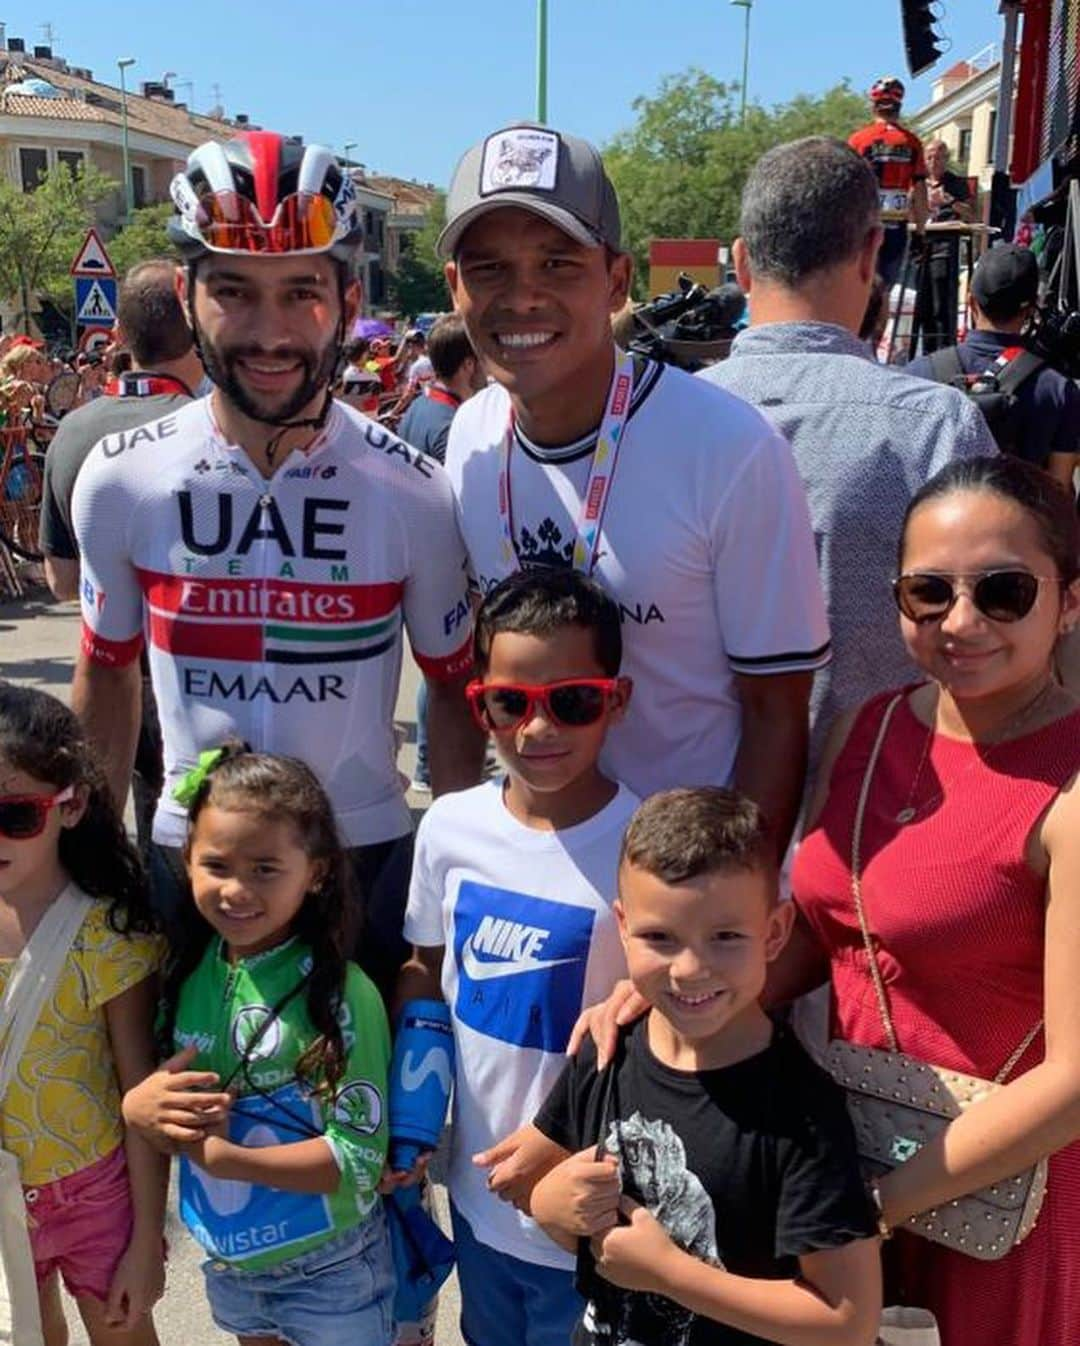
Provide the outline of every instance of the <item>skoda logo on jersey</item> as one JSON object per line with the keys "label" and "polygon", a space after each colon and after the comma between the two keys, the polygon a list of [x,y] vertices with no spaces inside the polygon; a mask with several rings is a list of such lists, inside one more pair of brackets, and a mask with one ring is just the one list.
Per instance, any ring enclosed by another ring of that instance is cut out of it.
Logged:
{"label": "skoda logo on jersey", "polygon": [[268,1006],[260,1004],[249,1004],[241,1007],[234,1016],[232,1026],[232,1046],[237,1055],[250,1061],[271,1059],[279,1052],[282,1040],[282,1027],[280,1017],[271,1018],[272,1012]]}
{"label": "skoda logo on jersey", "polygon": [[363,1135],[372,1135],[380,1129],[383,1117],[383,1100],[380,1091],[367,1081],[358,1081],[348,1085],[336,1095],[334,1107],[334,1117],[336,1121]]}
{"label": "skoda logo on jersey", "polygon": [[572,1027],[580,1011],[594,917],[593,910],[467,881],[461,883],[455,909],[455,952],[459,975],[455,1012],[463,1023],[485,1035],[519,1046],[554,1052],[564,1051]]}

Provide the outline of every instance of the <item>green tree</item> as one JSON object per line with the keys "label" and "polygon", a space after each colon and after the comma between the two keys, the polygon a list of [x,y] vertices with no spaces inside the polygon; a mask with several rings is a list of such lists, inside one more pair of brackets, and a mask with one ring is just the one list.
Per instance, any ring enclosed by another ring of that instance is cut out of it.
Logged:
{"label": "green tree", "polygon": [[118,185],[89,163],[73,175],[67,165],[60,164],[46,173],[35,190],[25,193],[7,179],[0,180],[0,294],[14,298],[19,308],[17,323],[27,332],[31,308],[40,296],[51,298],[63,311],[72,311],[74,298],[69,269],[86,229],[94,222],[95,209]]}
{"label": "green tree", "polygon": [[663,80],[656,96],[635,99],[636,124],[617,136],[605,151],[605,162],[620,197],[624,245],[634,255],[637,293],[647,291],[649,241],[662,237],[718,237],[728,242],[737,232],[740,196],[749,170],[762,153],[778,143],[817,133],[845,138],[865,120],[865,103],[846,81],[819,95],[800,94],[786,103],[768,108],[751,104],[743,123],[738,104],[738,85],[720,82],[694,68]]}
{"label": "green tree", "polygon": [[170,201],[135,209],[128,224],[124,225],[108,243],[108,250],[118,275],[122,277],[137,263],[149,258],[166,257],[179,260],[179,253],[168,240],[166,226],[170,217],[176,214],[176,209]]}
{"label": "green tree", "polygon": [[435,243],[446,222],[446,197],[441,193],[435,198],[422,229],[414,235],[404,235],[397,269],[389,275],[389,288],[394,307],[400,314],[413,317],[420,313],[444,311],[449,307],[450,297],[443,273],[443,263],[435,253]]}

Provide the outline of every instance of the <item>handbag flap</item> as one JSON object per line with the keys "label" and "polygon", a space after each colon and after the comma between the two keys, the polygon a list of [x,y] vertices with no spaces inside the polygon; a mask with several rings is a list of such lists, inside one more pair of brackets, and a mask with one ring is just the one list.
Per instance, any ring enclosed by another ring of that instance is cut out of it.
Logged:
{"label": "handbag flap", "polygon": [[[912,1158],[927,1143],[940,1134],[946,1125],[968,1107],[1003,1087],[994,1083],[918,1061],[902,1053],[891,1053],[834,1039],[830,1044],[823,1064],[833,1078],[844,1089],[848,1110],[855,1130],[857,1150],[864,1167],[877,1177]],[[1022,1175],[996,1182],[972,1194],[992,1208],[1011,1213],[1025,1206],[1032,1183],[1032,1169]]]}

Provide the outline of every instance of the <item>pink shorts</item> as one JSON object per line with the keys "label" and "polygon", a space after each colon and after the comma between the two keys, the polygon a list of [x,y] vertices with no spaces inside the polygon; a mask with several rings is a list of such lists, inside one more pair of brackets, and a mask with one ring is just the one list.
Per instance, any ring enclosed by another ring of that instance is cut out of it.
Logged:
{"label": "pink shorts", "polygon": [[124,1149],[121,1145],[108,1156],[68,1176],[38,1187],[24,1187],[30,1238],[39,1285],[58,1270],[68,1291],[75,1297],[90,1296],[105,1302],[117,1264],[128,1246],[133,1228],[133,1208]]}

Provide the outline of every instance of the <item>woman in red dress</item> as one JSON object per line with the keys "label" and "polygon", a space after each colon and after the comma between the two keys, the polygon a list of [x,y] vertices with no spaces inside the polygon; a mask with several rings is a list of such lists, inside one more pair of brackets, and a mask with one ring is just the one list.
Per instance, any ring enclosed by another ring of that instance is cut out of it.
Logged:
{"label": "woman in red dress", "polygon": [[[929,680],[903,692],[892,714],[871,779],[861,839],[861,894],[900,1050],[930,1062],[991,1080],[1040,1023],[999,1093],[971,1107],[937,1139],[879,1181],[882,1218],[891,1230],[916,1214],[1020,1172],[1050,1154],[1048,1192],[1034,1232],[1000,1261],[982,1261],[900,1230],[886,1247],[887,1299],[933,1311],[945,1346],[1075,1346],[1080,1340],[1080,786],[1080,703],[1054,679],[1055,642],[1080,618],[1077,521],[1067,492],[1026,464],[1004,458],[960,462],[942,472],[914,498],[905,520],[896,590],[904,641]],[[889,1048],[852,897],[851,854],[857,796],[885,713],[895,692],[872,699],[837,725],[823,761],[807,835],[795,860],[792,889],[800,912],[794,937],[777,964],[776,989],[789,994],[831,980],[833,1035],[869,1047]]]}

